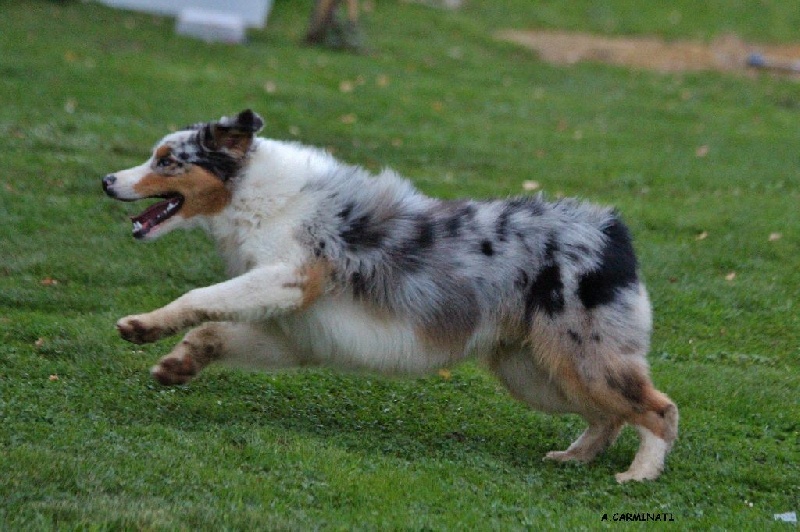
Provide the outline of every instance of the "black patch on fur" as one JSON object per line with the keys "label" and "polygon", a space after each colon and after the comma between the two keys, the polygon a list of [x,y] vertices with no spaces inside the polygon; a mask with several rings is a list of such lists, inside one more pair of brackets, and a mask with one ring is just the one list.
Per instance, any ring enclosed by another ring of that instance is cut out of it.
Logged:
{"label": "black patch on fur", "polygon": [[575,331],[571,329],[570,328],[567,332],[570,338],[575,344],[579,345],[579,346],[583,344],[583,340],[580,334]]}
{"label": "black patch on fur", "polygon": [[600,343],[602,339],[600,335],[596,333],[593,333],[591,336],[591,340],[596,343]]}
{"label": "black patch on fur", "polygon": [[428,217],[420,221],[418,229],[417,244],[419,248],[424,249],[431,247],[433,245],[435,236],[435,226]]}
{"label": "black patch on fur", "polygon": [[457,214],[445,220],[445,229],[448,236],[452,238],[455,238],[459,236],[462,224],[462,220]]}
{"label": "black patch on fur", "polygon": [[625,372],[618,375],[610,374],[606,374],[606,383],[612,389],[620,393],[625,399],[634,404],[641,404],[644,396],[644,383],[634,372]]}
{"label": "black patch on fur", "polygon": [[357,298],[361,298],[365,296],[367,292],[367,284],[364,279],[362,275],[358,272],[353,272],[350,278],[350,283],[352,287],[354,296]]}
{"label": "black patch on fur", "polygon": [[208,144],[208,139],[212,136],[211,127],[208,123],[200,127],[194,141],[199,149],[195,157],[190,162],[197,165],[211,173],[223,181],[225,181],[236,176],[241,169],[244,160],[225,153],[207,148]]}
{"label": "black patch on fur", "polygon": [[494,250],[492,244],[489,240],[483,240],[481,243],[481,252],[485,255],[490,257],[494,254]]}
{"label": "black patch on fur", "polygon": [[524,269],[519,268],[517,277],[515,280],[515,287],[522,290],[526,288],[530,280],[528,273]]}
{"label": "black patch on fur", "polygon": [[352,203],[348,203],[338,214],[337,212],[337,216],[343,220],[347,220],[352,212],[354,208],[354,204]]}
{"label": "black patch on fur", "polygon": [[409,274],[418,272],[426,263],[428,250],[433,246],[435,239],[435,224],[427,217],[423,217],[416,226],[416,231],[413,237],[399,243],[397,247],[391,250],[392,262],[399,270]]}
{"label": "black patch on fur", "polygon": [[345,220],[344,228],[340,234],[343,241],[352,249],[368,249],[380,247],[385,237],[384,231],[374,223],[372,219],[367,213],[351,220]]}
{"label": "black patch on fur", "polygon": [[459,236],[467,222],[473,218],[475,214],[475,206],[461,202],[453,202],[444,205],[452,213],[444,218],[444,226],[445,232],[448,237],[455,238]]}
{"label": "black patch on fur", "polygon": [[638,282],[637,271],[637,263],[629,231],[618,218],[614,217],[609,225],[602,230],[607,239],[602,251],[598,267],[582,276],[579,280],[577,295],[586,308],[590,309],[607,304],[614,300],[618,291]]}
{"label": "black patch on fur", "polygon": [[197,159],[191,162],[197,165],[211,173],[220,179],[226,181],[236,176],[240,172],[241,165],[239,160],[228,155],[218,152],[207,152],[200,153]]}
{"label": "black patch on fur", "polygon": [[530,323],[535,312],[543,312],[552,317],[564,311],[565,303],[563,289],[563,283],[559,266],[555,260],[555,255],[558,249],[558,244],[550,238],[547,243],[545,249],[544,265],[530,286],[525,303],[525,312],[526,322]]}
{"label": "black patch on fur", "polygon": [[507,207],[501,213],[498,218],[496,226],[495,231],[498,241],[503,242],[507,242],[508,232],[508,228],[510,220],[511,215],[513,211]]}

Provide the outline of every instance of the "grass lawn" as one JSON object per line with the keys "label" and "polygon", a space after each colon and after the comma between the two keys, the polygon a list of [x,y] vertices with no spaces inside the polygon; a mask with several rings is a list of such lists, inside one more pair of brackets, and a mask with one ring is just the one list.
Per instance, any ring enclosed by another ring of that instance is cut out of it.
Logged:
{"label": "grass lawn", "polygon": [[[265,31],[252,32],[248,46],[209,45],[173,35],[173,21],[79,2],[5,1],[0,19],[0,129],[3,141],[0,181],[0,529],[75,529],[500,530],[601,527],[603,514],[669,512],[680,529],[789,529],[772,515],[800,509],[800,85],[795,79],[717,73],[661,74],[595,64],[548,66],[526,50],[490,37],[499,28],[543,28],[611,34],[640,34],[707,40],[731,31],[748,40],[778,43],[799,37],[800,13],[792,1],[690,2],[471,0],[455,13],[399,1],[373,0],[364,18],[371,54],[356,56],[300,47],[312,2],[278,0]],[[163,389],[149,378],[148,368],[176,339],[138,348],[119,339],[112,325],[120,316],[155,309],[189,289],[222,280],[221,262],[200,233],[174,233],[148,246],[133,242],[126,216],[142,209],[105,199],[99,184],[104,173],[138,164],[167,129],[235,112],[251,106],[267,119],[264,135],[328,147],[341,159],[373,168],[393,166],[431,194],[448,198],[523,195],[523,181],[535,180],[548,195],[573,195],[618,206],[633,231],[656,314],[651,363],[656,382],[681,408],[681,433],[663,476],[656,482],[618,486],[612,474],[627,468],[637,444],[633,431],[625,431],[616,446],[588,467],[542,463],[544,452],[567,446],[584,427],[578,418],[542,416],[515,402],[482,370],[470,364],[445,375],[407,381],[313,371],[267,375],[212,368],[189,386]]]}

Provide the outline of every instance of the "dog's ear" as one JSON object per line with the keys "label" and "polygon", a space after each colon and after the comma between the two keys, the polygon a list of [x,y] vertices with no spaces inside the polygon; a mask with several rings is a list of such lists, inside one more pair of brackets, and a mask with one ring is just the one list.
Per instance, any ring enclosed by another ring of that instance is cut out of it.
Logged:
{"label": "dog's ear", "polygon": [[203,143],[205,147],[213,151],[221,151],[237,157],[243,157],[249,149],[256,133],[263,128],[264,120],[250,109],[246,109],[233,118],[223,117],[219,121],[209,124],[204,136]]}

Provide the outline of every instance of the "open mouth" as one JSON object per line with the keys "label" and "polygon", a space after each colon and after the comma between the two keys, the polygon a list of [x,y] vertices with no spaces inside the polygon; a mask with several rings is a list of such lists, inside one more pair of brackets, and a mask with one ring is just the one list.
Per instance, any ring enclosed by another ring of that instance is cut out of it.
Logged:
{"label": "open mouth", "polygon": [[184,201],[184,197],[176,193],[160,196],[162,200],[150,206],[144,211],[138,215],[130,218],[133,224],[133,237],[138,239],[144,237],[156,227],[176,214],[180,209]]}

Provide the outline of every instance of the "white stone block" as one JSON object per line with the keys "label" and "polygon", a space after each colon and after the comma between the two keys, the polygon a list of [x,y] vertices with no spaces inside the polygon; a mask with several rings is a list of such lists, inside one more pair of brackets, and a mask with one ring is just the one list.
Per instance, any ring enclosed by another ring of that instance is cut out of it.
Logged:
{"label": "white stone block", "polygon": [[242,43],[246,36],[246,26],[244,20],[239,16],[233,14],[196,8],[186,8],[179,13],[176,24],[176,30],[178,34],[197,38],[209,42]]}

